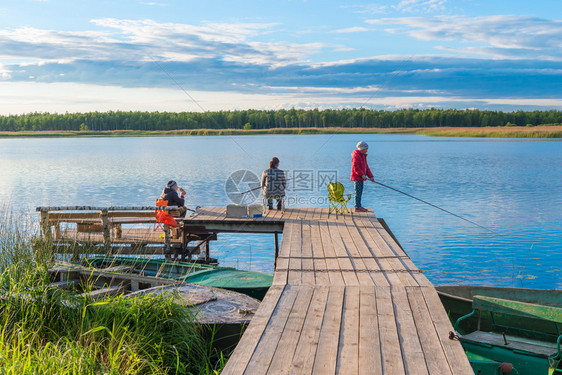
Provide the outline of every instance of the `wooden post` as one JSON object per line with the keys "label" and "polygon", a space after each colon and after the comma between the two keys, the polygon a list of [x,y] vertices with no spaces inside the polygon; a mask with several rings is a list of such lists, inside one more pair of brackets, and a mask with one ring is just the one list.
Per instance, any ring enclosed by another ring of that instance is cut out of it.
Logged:
{"label": "wooden post", "polygon": [[210,241],[208,240],[206,241],[205,242],[205,262],[208,263],[210,262]]}
{"label": "wooden post", "polygon": [[275,253],[274,265],[274,269],[276,269],[278,254],[279,256],[279,245],[278,236],[278,232],[275,232],[274,235]]}
{"label": "wooden post", "polygon": [[168,225],[164,224],[165,242],[165,253],[169,253],[170,252],[171,244],[170,232],[170,228]]}
{"label": "wooden post", "polygon": [[60,225],[60,221],[59,223],[58,221],[54,223],[55,239],[57,240],[61,238]]}
{"label": "wooden post", "polygon": [[105,254],[107,255],[111,255],[111,246],[110,229],[108,215],[108,210],[104,208],[101,212],[102,229],[104,241]]}
{"label": "wooden post", "polygon": [[48,241],[52,241],[52,234],[49,221],[49,211],[45,210],[44,210],[39,214],[41,214],[41,218],[40,220],[44,238]]}
{"label": "wooden post", "polygon": [[120,224],[116,224],[114,225],[115,233],[115,238],[117,239],[121,239],[122,237],[122,225]]}

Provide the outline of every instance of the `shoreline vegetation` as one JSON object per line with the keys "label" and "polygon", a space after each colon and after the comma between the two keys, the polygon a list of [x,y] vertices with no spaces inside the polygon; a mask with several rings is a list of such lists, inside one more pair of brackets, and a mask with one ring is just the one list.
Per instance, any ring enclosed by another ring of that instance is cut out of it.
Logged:
{"label": "shoreline vegetation", "polygon": [[273,134],[412,134],[457,137],[514,137],[537,138],[561,138],[562,111],[556,110],[508,112],[472,109],[403,109],[391,111],[362,108],[327,109],[292,109],[274,110],[246,110],[202,112],[164,112],[120,111],[73,113],[34,113],[0,116],[0,136],[147,136],[170,135],[240,135]]}
{"label": "shoreline vegetation", "polygon": [[0,131],[0,137],[129,137],[152,136],[223,136],[279,134],[284,135],[338,134],[413,134],[438,137],[465,137],[488,138],[562,138],[562,125],[558,124],[551,125],[523,126],[481,127],[441,127],[419,128],[369,128],[357,127],[353,128],[343,127],[325,127],[251,129],[187,129],[165,130],[104,130],[100,131],[84,130],[76,131],[72,130],[20,131]]}
{"label": "shoreline vegetation", "polygon": [[[0,206],[0,365],[4,374],[173,374],[219,374],[226,362],[226,357],[212,349],[212,344],[193,322],[195,318],[183,306],[173,303],[171,298],[159,296],[142,296],[134,298],[110,297],[95,301],[87,294],[83,296],[51,286],[47,269],[53,264],[52,246],[36,241],[38,230],[36,225],[21,220],[22,216]],[[84,289],[91,290],[94,280],[91,285],[85,285]]]}

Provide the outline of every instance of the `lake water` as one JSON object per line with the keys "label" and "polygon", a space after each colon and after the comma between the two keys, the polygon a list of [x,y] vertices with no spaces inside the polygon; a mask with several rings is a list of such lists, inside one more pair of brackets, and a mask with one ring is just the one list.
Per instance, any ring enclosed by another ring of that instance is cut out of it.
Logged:
{"label": "lake water", "polygon": [[[187,206],[223,206],[231,202],[225,188],[226,182],[235,171],[250,171],[259,176],[273,155],[281,159],[280,169],[287,170],[289,179],[288,206],[326,206],[325,181],[337,177],[351,193],[354,187],[350,181],[350,154],[359,139],[369,143],[369,164],[377,180],[448,210],[491,229],[497,233],[491,233],[422,203],[372,183],[365,185],[363,205],[374,209],[377,216],[384,218],[410,257],[434,284],[456,283],[537,288],[562,288],[562,142],[555,140],[528,140],[439,138],[410,135],[265,135],[261,136],[211,137],[55,138],[0,139],[0,199],[2,206],[37,216],[33,208],[42,205],[152,205],[169,179],[174,179],[188,191]],[[223,265],[273,273],[273,239],[271,235],[224,235],[211,249]],[[236,189],[245,190],[252,184],[238,184]]]}

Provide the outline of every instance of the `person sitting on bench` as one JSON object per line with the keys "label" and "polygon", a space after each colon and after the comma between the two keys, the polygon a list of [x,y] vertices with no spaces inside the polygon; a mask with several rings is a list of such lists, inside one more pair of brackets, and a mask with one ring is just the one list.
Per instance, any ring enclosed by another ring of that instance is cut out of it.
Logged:
{"label": "person sitting on bench", "polygon": [[[180,217],[182,217],[186,214],[187,210],[185,206],[185,196],[186,192],[181,188],[180,189],[177,184],[174,180],[170,180],[167,184],[162,193],[160,199],[168,202],[167,206],[178,206]],[[181,196],[179,196],[177,192],[179,188]]]}

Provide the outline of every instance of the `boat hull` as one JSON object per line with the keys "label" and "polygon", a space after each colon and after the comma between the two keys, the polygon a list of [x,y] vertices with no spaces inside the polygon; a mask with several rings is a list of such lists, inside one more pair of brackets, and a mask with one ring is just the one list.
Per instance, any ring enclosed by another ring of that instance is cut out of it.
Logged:
{"label": "boat hull", "polygon": [[117,257],[99,257],[87,258],[82,261],[82,264],[92,267],[104,269],[105,268],[119,266],[126,266],[130,267],[130,271],[142,275],[156,277],[167,278],[184,282],[224,289],[245,294],[255,299],[262,300],[272,284],[273,276],[268,274],[258,272],[239,270],[229,267],[223,267],[193,263],[178,262],[162,259],[151,259],[116,256]]}
{"label": "boat hull", "polygon": [[[500,367],[503,362],[512,364],[519,374],[552,374],[553,369],[558,364],[548,359],[557,352],[556,339],[560,333],[558,328],[552,321],[527,317],[515,313],[511,314],[507,312],[491,314],[485,311],[462,320],[460,339],[462,344],[475,372],[483,375],[490,374],[501,374]],[[513,288],[470,286],[437,286],[436,288],[445,309],[453,325],[461,317],[470,314],[473,310],[473,298],[478,295],[512,301],[515,309],[518,303],[557,307],[562,307],[562,290],[542,290]],[[493,336],[493,332],[498,323],[506,326],[503,332],[494,334],[499,339],[494,342],[483,339],[486,335]],[[513,327],[513,332],[517,332],[517,336],[510,336],[510,327]],[[521,346],[529,348],[527,350],[517,347],[517,343]],[[553,372],[557,374],[562,372]]]}

